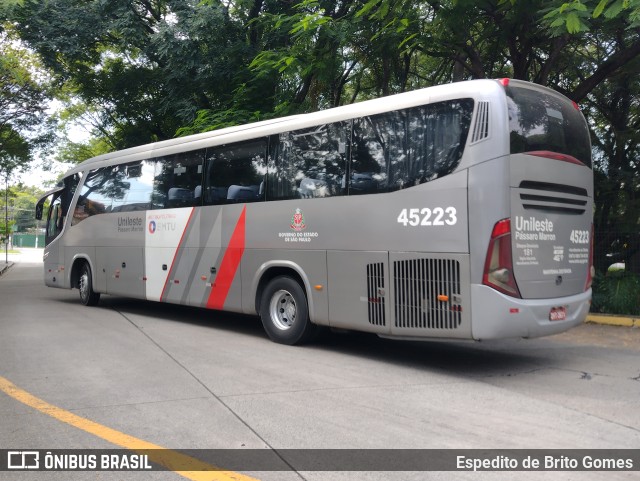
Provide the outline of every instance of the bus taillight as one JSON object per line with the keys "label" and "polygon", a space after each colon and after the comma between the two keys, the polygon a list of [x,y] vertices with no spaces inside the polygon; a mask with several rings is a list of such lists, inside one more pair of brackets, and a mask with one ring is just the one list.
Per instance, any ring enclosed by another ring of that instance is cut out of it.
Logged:
{"label": "bus taillight", "polygon": [[585,164],[571,155],[558,153],[549,151],[529,151],[524,154],[530,155],[557,160],[574,164],[584,166]]}
{"label": "bus taillight", "polygon": [[492,232],[486,257],[483,278],[483,284],[491,287],[507,295],[520,298],[521,296],[514,277],[512,256],[510,219],[503,219],[495,224]]}

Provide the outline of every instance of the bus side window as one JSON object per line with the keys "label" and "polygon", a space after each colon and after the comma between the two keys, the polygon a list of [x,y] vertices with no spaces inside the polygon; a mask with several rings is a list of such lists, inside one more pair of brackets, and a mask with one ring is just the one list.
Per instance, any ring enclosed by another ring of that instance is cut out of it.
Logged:
{"label": "bus side window", "polygon": [[337,122],[331,124],[327,124],[285,133],[280,135],[278,153],[273,173],[270,168],[268,195],[268,200],[277,200],[295,198],[312,198],[342,195],[346,194],[346,170],[349,142],[350,122]]}
{"label": "bus side window", "polygon": [[382,114],[377,116],[354,119],[351,154],[351,166],[349,184],[349,195],[373,193],[387,186],[388,171],[391,139],[387,138],[385,127],[393,123],[389,118],[390,114]]}
{"label": "bus side window", "polygon": [[416,114],[421,117],[419,124],[427,126],[427,140],[421,148],[424,156],[428,161],[431,179],[444,176],[453,172],[458,165],[463,154],[470,127],[474,104],[472,99],[464,98],[456,100],[435,103],[419,110]]}
{"label": "bus side window", "polygon": [[87,218],[94,215],[110,212],[112,203],[112,194],[118,191],[119,185],[112,176],[113,172],[111,166],[91,171],[86,176],[74,210],[71,225],[76,225]]}
{"label": "bus side window", "polygon": [[154,209],[188,207],[202,205],[202,177],[205,152],[204,149],[163,157],[156,159],[155,172],[153,186],[152,204]]}
{"label": "bus side window", "polygon": [[207,149],[207,164],[205,181],[204,204],[209,205],[255,202],[264,200],[264,180],[266,172],[266,164],[265,160],[267,148],[267,139],[261,139],[257,141],[234,144]]}
{"label": "bus side window", "polygon": [[129,212],[133,211],[146,210],[151,208],[151,196],[153,185],[154,161],[144,160],[118,166],[112,170],[112,203],[111,212]]}
{"label": "bus side window", "polygon": [[433,180],[453,172],[461,159],[469,130],[473,108],[473,99],[458,99],[356,119],[353,128],[352,162],[349,189],[349,195],[372,193],[379,191],[392,191],[409,187]]}
{"label": "bus side window", "polygon": [[290,152],[293,148],[293,144],[290,131],[273,137],[270,147],[267,182],[267,200],[276,200],[297,198],[295,177],[292,173],[291,164],[283,161],[292,157]]}

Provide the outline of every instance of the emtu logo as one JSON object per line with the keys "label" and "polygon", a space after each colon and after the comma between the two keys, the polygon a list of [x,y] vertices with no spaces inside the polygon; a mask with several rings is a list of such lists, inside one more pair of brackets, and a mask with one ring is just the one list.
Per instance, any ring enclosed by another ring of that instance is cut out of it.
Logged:
{"label": "emtu logo", "polygon": [[7,468],[10,470],[39,469],[39,451],[8,451],[7,456]]}
{"label": "emtu logo", "polygon": [[149,233],[154,234],[157,228],[156,222],[153,220],[152,219],[149,223],[148,227]]}

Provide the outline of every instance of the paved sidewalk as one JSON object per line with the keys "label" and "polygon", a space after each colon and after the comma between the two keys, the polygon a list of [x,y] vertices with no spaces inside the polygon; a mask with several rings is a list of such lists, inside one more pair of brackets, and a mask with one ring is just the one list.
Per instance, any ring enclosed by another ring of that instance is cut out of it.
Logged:
{"label": "paved sidewalk", "polygon": [[7,258],[5,254],[4,250],[0,251],[0,275],[4,274],[9,269],[16,263],[43,263],[43,257],[44,249],[40,248],[19,248],[17,253],[8,253],[8,262],[6,262]]}

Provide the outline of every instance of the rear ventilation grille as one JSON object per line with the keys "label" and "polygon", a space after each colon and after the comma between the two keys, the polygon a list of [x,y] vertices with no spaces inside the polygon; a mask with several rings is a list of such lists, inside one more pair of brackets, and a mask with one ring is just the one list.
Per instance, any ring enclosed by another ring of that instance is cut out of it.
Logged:
{"label": "rear ventilation grille", "polygon": [[417,328],[450,330],[458,328],[461,324],[462,312],[460,290],[460,267],[458,261],[446,259],[414,259],[394,262],[395,312],[395,326],[399,328]]}
{"label": "rear ventilation grille", "polygon": [[525,210],[533,210],[551,213],[557,213],[575,215],[580,215],[585,213],[588,200],[588,193],[586,189],[579,187],[544,182],[530,181],[522,181],[519,186],[521,190],[520,194],[520,199]]}
{"label": "rear ventilation grille", "polygon": [[367,285],[368,307],[368,319],[370,324],[380,326],[386,326],[386,321],[385,319],[384,264],[382,263],[367,264]]}
{"label": "rear ventilation grille", "polygon": [[478,105],[471,143],[475,143],[485,139],[489,137],[489,102],[483,101],[478,103]]}

